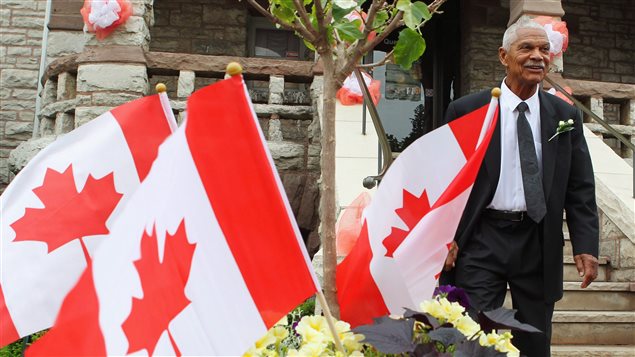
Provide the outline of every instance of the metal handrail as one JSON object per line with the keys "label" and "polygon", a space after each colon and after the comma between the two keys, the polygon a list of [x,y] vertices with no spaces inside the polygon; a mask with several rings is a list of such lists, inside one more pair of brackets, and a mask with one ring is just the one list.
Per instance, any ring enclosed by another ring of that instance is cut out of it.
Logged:
{"label": "metal handrail", "polygon": [[392,163],[392,152],[384,129],[378,113],[362,75],[361,70],[357,67],[354,71],[363,94],[365,104],[368,108],[371,117],[378,137],[383,157],[383,163],[382,168],[378,175],[365,177],[363,181],[363,186],[368,189],[374,188],[376,184],[379,183]]}
{"label": "metal handrail", "polygon": [[[545,80],[553,87],[564,95],[573,102],[576,107],[584,112],[593,118],[597,122],[601,125],[623,144],[627,147],[634,152],[634,161],[635,159],[635,145],[628,140],[620,133],[604,120],[597,115],[570,94],[563,88],[549,77],[550,76],[545,76]],[[633,198],[635,198],[635,161],[633,167]]]}

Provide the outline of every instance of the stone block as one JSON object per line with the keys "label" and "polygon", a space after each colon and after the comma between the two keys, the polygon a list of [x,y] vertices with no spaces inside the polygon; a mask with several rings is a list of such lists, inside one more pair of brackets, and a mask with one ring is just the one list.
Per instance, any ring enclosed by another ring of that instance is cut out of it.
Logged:
{"label": "stone block", "polygon": [[269,82],[269,104],[283,104],[284,82],[284,76],[279,76],[271,75]]}
{"label": "stone block", "polygon": [[76,128],[96,118],[100,115],[112,109],[112,107],[77,107],[75,111],[75,123],[74,127]]}
{"label": "stone block", "polygon": [[75,121],[74,119],[74,115],[69,113],[57,113],[55,121],[55,126],[54,131],[55,135],[63,134],[69,132],[74,129],[74,125]]}
{"label": "stone block", "polygon": [[282,132],[280,128],[281,124],[279,119],[271,119],[269,120],[268,131],[268,140],[276,142],[282,142],[283,140],[283,136]]}
{"label": "stone block", "polygon": [[34,89],[14,89],[13,88],[11,97],[14,99],[23,100],[30,100],[35,101],[37,95],[37,91],[34,87]]}
{"label": "stone block", "polygon": [[[0,158],[0,183],[3,184],[8,184],[9,182],[9,177],[8,160],[4,158]],[[0,194],[2,192],[1,188],[0,190]]]}
{"label": "stone block", "polygon": [[27,121],[31,122],[34,120],[35,116],[34,107],[33,110],[26,110],[18,112],[18,120],[21,121]]}
{"label": "stone block", "polygon": [[0,75],[0,86],[4,87],[15,88],[37,88],[37,77],[38,73],[37,71],[18,69],[4,69]]}
{"label": "stone block", "polygon": [[11,11],[8,9],[0,9],[0,27],[8,27],[10,24],[10,19]]}
{"label": "stone block", "polygon": [[304,168],[304,146],[299,144],[288,142],[278,142],[268,141],[267,143],[273,159],[278,170],[298,170]]}
{"label": "stone block", "polygon": [[77,90],[80,92],[105,91],[126,91],[144,93],[147,91],[148,82],[146,66],[140,65],[113,64],[85,64],[79,66],[77,78]]}
{"label": "stone block", "polygon": [[17,119],[17,113],[14,111],[9,111],[2,109],[4,110],[0,110],[0,121],[12,121]]}
{"label": "stone block", "polygon": [[33,110],[35,103],[30,101],[20,100],[10,100],[12,101],[7,101],[2,103],[2,109],[5,110],[14,111]]}
{"label": "stone block", "polygon": [[21,69],[38,70],[39,68],[39,58],[35,57],[18,57],[16,61],[16,67]]}
{"label": "stone block", "polygon": [[24,45],[26,42],[26,36],[23,34],[14,34],[2,33],[0,36],[0,45]]}
{"label": "stone block", "polygon": [[31,56],[32,52],[32,51],[31,47],[23,47],[11,46],[7,48],[7,55],[18,56]]}
{"label": "stone block", "polygon": [[55,128],[55,118],[44,117],[40,120],[39,129],[39,137],[43,137],[48,136],[54,134]]}
{"label": "stone block", "polygon": [[620,264],[619,269],[630,269],[635,268],[635,244],[627,238],[625,237],[620,240]]}
{"label": "stone block", "polygon": [[293,212],[296,217],[301,205],[303,191],[304,187],[305,179],[304,174],[300,173],[289,172],[282,175],[282,182],[290,205]]}
{"label": "stone block", "polygon": [[10,98],[12,95],[12,89],[0,87],[0,99],[1,99],[5,100]]}
{"label": "stone block", "polygon": [[43,28],[43,17],[17,16],[13,16],[11,20],[12,26],[19,28]]}
{"label": "stone block", "polygon": [[37,9],[37,5],[39,1],[31,0],[2,0],[2,5],[7,8],[12,9],[24,9],[35,10]]}
{"label": "stone block", "polygon": [[297,221],[299,226],[306,229],[317,229],[319,199],[319,189],[317,181],[317,175],[309,175],[304,182],[304,188],[300,207],[298,212],[296,215]]}
{"label": "stone block", "polygon": [[33,126],[33,122],[17,122],[7,122],[5,125],[5,136],[10,139],[25,140],[31,138],[32,134]]}
{"label": "stone block", "polygon": [[302,120],[282,119],[281,122],[281,127],[282,135],[286,141],[287,140],[299,142],[303,142],[306,140],[308,128],[310,121],[306,120]]}
{"label": "stone block", "polygon": [[35,155],[45,147],[54,141],[57,137],[51,136],[28,140],[19,144],[15,149],[10,152],[8,163],[10,172],[17,174]]}
{"label": "stone block", "polygon": [[75,97],[76,93],[76,80],[75,76],[68,72],[64,72],[59,74],[57,82],[57,92],[56,96],[57,100],[65,100],[70,99]]}
{"label": "stone block", "polygon": [[142,95],[138,94],[120,93],[98,92],[94,92],[92,95],[92,102],[91,102],[93,106],[118,106],[128,102],[132,101],[141,97]]}
{"label": "stone block", "polygon": [[307,169],[310,170],[315,171],[319,171],[320,169],[320,164],[321,146],[318,144],[312,144],[308,146],[308,150]]}
{"label": "stone block", "polygon": [[194,71],[181,70],[179,74],[177,89],[177,97],[184,98],[189,97],[193,93],[194,89],[196,76]]}
{"label": "stone block", "polygon": [[56,31],[49,31],[47,46],[47,56],[56,57],[83,52],[86,43],[90,35],[75,31]]}
{"label": "stone block", "polygon": [[608,55],[609,53],[609,60],[614,61],[622,61],[626,62],[632,60],[632,51],[616,49],[610,49]]}
{"label": "stone block", "polygon": [[45,82],[41,96],[42,100],[42,106],[44,106],[55,101],[56,100],[57,92],[57,81],[52,79],[50,79]]}

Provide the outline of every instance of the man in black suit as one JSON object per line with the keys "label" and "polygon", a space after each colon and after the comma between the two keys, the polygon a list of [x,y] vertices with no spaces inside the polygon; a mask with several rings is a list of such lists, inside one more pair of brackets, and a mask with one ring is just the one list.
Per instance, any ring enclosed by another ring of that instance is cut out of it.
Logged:
{"label": "man in black suit", "polygon": [[[549,69],[550,58],[548,38],[543,28],[529,20],[520,20],[505,31],[499,58],[507,74],[501,85],[499,119],[458,228],[453,249],[448,256],[441,283],[453,283],[465,289],[476,309],[486,311],[502,306],[506,290],[509,284],[517,319],[535,326],[545,333],[522,333],[515,330],[513,342],[525,356],[550,356],[551,322],[554,305],[563,295],[563,211],[565,212],[577,268],[583,280],[581,287],[585,288],[596,278],[598,263],[598,221],[593,172],[587,145],[583,135],[582,118],[574,107],[540,89],[540,84]],[[489,90],[459,98],[448,106],[445,121],[451,121],[488,103],[491,95]],[[566,122],[573,118],[573,130],[564,132],[550,139],[556,133],[561,121]]]}

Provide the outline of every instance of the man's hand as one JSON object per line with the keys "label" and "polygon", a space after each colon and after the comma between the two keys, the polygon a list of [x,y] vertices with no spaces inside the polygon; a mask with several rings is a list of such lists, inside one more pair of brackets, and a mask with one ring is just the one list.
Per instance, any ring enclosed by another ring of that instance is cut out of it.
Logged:
{"label": "man's hand", "polygon": [[[577,269],[579,273],[580,277],[583,277],[583,281],[580,288],[585,288],[589,286],[597,277],[598,271],[598,267],[599,263],[597,258],[589,254],[580,254],[574,256],[574,260]],[[447,258],[446,260],[446,266],[447,264]]]}
{"label": "man's hand", "polygon": [[455,262],[457,258],[458,254],[458,246],[455,241],[453,241],[447,255],[444,265],[444,270],[447,271],[451,270],[455,266]]}

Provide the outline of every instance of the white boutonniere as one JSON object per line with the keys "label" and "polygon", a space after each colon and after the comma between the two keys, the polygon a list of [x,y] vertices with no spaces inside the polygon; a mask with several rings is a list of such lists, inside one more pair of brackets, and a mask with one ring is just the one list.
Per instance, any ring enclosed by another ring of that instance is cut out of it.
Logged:
{"label": "white boutonniere", "polygon": [[573,125],[574,123],[573,119],[569,119],[566,121],[559,121],[558,126],[556,132],[552,137],[547,140],[550,141],[560,134],[566,132],[570,131],[574,129]]}

